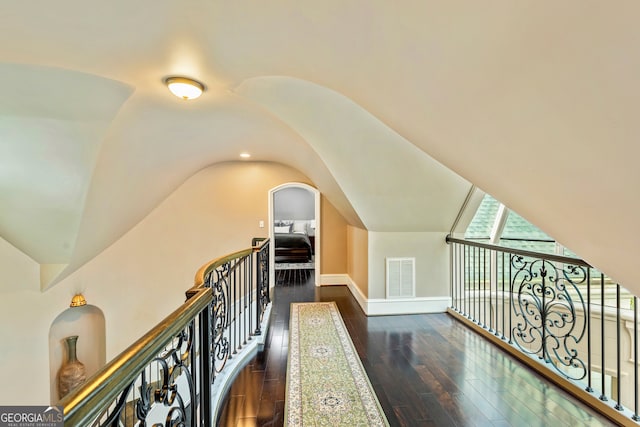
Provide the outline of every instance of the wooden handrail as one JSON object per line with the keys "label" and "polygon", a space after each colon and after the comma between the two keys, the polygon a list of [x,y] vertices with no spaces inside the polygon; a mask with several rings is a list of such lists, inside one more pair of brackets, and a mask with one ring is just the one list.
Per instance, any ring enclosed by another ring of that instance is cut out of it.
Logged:
{"label": "wooden handrail", "polygon": [[[198,337],[189,337],[204,344],[204,348],[191,348],[190,358],[199,353],[200,375],[198,381],[205,381],[207,385],[200,384],[202,394],[208,402],[202,408],[205,414],[203,420],[211,423],[210,402],[210,383],[211,367],[209,337],[211,333],[210,307],[214,299],[214,289],[205,286],[204,282],[206,277],[217,268],[235,260],[240,261],[229,266],[232,272],[235,268],[248,268],[253,264],[244,262],[255,252],[265,249],[270,239],[264,239],[260,244],[216,259],[205,264],[199,269],[195,277],[195,285],[186,291],[187,299],[182,305],[92,376],[82,385],[60,400],[57,404],[63,407],[65,425],[76,426],[92,425],[97,419],[103,417],[104,411],[117,401],[117,411],[110,414],[110,417],[119,416],[129,392],[143,370],[166,349],[167,344],[171,342],[187,328],[198,329]],[[252,310],[241,310],[241,315],[246,317],[240,320],[246,329],[238,334],[243,338],[260,333],[260,325],[254,330],[245,327],[253,328]],[[259,290],[255,289],[248,293],[249,306],[254,293],[256,294],[255,319],[259,322],[262,318],[260,304],[268,303],[268,291],[261,295]],[[243,346],[237,342],[232,348],[234,352]],[[247,276],[251,280],[251,271]],[[259,238],[252,243],[258,243]],[[190,326],[195,322],[195,327]]]}
{"label": "wooden handrail", "polygon": [[195,288],[199,288],[203,287],[205,278],[210,272],[225,263],[234,259],[244,257],[252,253],[260,250],[263,246],[269,242],[269,238],[259,241],[259,244],[247,249],[242,250],[217,258],[202,265],[198,270],[195,275],[193,288],[187,292],[191,291]]}
{"label": "wooden handrail", "polygon": [[585,266],[583,267],[594,268],[588,263],[581,259],[553,254],[549,254],[505,247],[497,245],[475,242],[468,240],[455,238],[450,235],[447,235],[446,240],[447,243],[454,243],[491,250],[529,257],[546,259],[546,260],[579,266]]}
{"label": "wooden handrail", "polygon": [[196,294],[147,333],[87,380],[88,381],[56,404],[64,407],[65,425],[76,426],[89,426],[102,412],[109,405],[134,381],[136,377],[165,346],[212,302],[213,298],[212,290],[208,288],[203,288]]}

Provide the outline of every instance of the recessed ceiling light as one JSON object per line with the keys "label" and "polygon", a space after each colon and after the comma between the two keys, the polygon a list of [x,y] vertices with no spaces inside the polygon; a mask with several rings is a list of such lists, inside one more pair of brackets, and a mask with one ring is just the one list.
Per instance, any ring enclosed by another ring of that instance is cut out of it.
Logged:
{"label": "recessed ceiling light", "polygon": [[184,77],[169,77],[164,81],[170,91],[176,96],[185,100],[189,100],[197,98],[202,94],[205,89],[203,84],[195,80]]}
{"label": "recessed ceiling light", "polygon": [[246,159],[251,157],[251,155],[250,154],[246,152],[242,152],[240,155],[240,157]]}

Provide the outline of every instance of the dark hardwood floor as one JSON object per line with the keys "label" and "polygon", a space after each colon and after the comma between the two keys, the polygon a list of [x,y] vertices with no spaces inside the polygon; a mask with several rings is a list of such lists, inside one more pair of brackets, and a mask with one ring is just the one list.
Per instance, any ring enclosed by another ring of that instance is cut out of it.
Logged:
{"label": "dark hardwood floor", "polygon": [[446,314],[366,317],[346,286],[314,287],[312,274],[305,283],[293,285],[277,285],[275,292],[270,327],[264,351],[256,356],[239,374],[225,400],[218,426],[283,426],[290,303],[302,301],[336,301],[352,339],[391,426],[611,426],[611,422],[552,385]]}

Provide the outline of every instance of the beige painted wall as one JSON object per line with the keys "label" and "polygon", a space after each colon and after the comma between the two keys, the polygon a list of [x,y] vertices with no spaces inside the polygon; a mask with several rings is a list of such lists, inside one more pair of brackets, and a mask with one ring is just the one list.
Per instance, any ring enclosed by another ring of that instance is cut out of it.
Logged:
{"label": "beige painted wall", "polygon": [[[48,340],[49,324],[43,315],[48,309],[49,302],[40,297],[39,284],[39,265],[0,237],[0,375],[9,386],[0,388],[0,404],[7,405],[27,402],[27,397],[38,385],[42,386],[37,391],[39,398],[30,402],[36,404],[49,404],[48,355]],[[28,329],[29,333],[24,336],[21,332]]]}
{"label": "beige painted wall", "polygon": [[332,204],[322,195],[321,202],[321,255],[320,260],[321,264],[320,271],[321,274],[344,274],[347,270],[347,222],[338,212]]}
{"label": "beige painted wall", "polygon": [[385,270],[387,257],[416,257],[416,297],[445,297],[449,295],[449,276],[448,267],[449,263],[448,246],[445,241],[446,233],[430,232],[369,232],[369,262],[368,275],[369,279],[368,298],[386,298],[385,289]]}
{"label": "beige painted wall", "polygon": [[347,243],[348,253],[347,264],[348,262],[347,272],[349,276],[365,297],[368,297],[368,231],[360,228],[348,225],[347,230]]}
{"label": "beige painted wall", "polygon": [[0,293],[7,293],[12,292],[16,289],[24,289],[35,290],[39,289],[40,269],[39,264],[16,248],[4,239],[0,237]]}
{"label": "beige painted wall", "polygon": [[[268,230],[259,228],[259,220],[268,221],[268,189],[287,182],[310,182],[300,171],[279,164],[234,162],[218,164],[202,170],[190,178],[139,223],[115,243],[56,286],[40,293],[38,264],[4,241],[0,240],[0,340],[0,375],[11,387],[0,388],[0,403],[5,404],[47,404],[50,398],[48,333],[53,320],[67,308],[72,297],[78,291],[83,292],[88,302],[103,311],[106,324],[106,345],[107,361],[114,357],[180,305],[197,269],[206,261],[249,246],[253,236],[266,236]],[[322,228],[323,260],[329,271],[342,273],[346,272],[346,226],[344,220],[327,200],[323,200]],[[79,339],[79,355],[81,343],[87,341]]]}

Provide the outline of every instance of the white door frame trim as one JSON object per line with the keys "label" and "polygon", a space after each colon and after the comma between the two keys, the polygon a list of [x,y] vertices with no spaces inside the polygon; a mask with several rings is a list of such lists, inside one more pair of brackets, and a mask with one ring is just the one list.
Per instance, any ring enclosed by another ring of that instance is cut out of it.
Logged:
{"label": "white door frame trim", "polygon": [[314,193],[314,212],[316,224],[314,241],[315,285],[320,286],[320,269],[321,263],[320,250],[321,230],[320,201],[321,199],[319,190],[311,185],[299,182],[289,182],[277,186],[269,190],[268,197],[269,238],[272,240],[269,249],[270,253],[269,274],[270,287],[275,286],[275,270],[274,266],[275,256],[273,240],[274,232],[274,202],[273,204],[274,194],[278,191],[287,188],[301,188]]}

